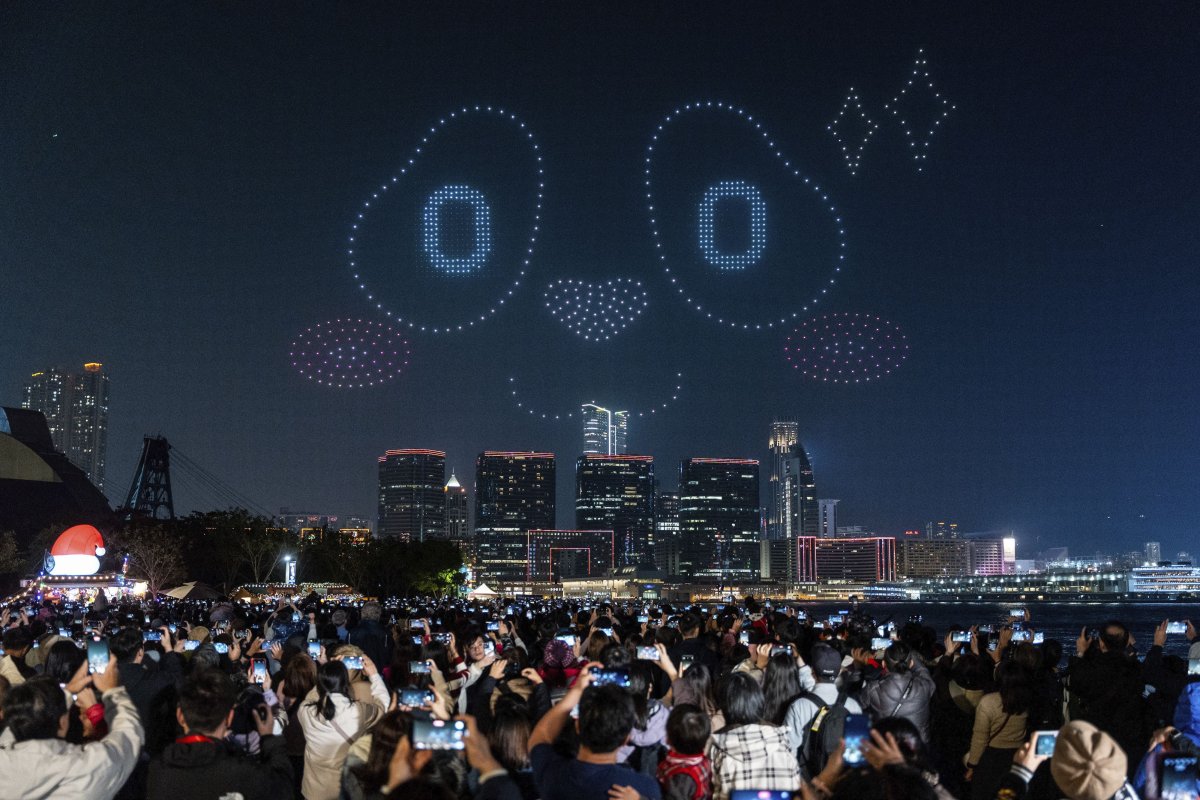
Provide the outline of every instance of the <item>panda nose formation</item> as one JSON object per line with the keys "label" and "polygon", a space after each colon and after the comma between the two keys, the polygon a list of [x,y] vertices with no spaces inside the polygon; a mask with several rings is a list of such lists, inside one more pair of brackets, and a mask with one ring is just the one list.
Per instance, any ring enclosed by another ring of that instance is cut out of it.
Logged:
{"label": "panda nose formation", "polygon": [[589,341],[607,341],[618,335],[637,320],[649,305],[648,294],[639,280],[627,278],[614,278],[600,282],[591,282],[573,279],[562,279],[552,282],[544,293],[545,305],[556,319],[577,336]]}

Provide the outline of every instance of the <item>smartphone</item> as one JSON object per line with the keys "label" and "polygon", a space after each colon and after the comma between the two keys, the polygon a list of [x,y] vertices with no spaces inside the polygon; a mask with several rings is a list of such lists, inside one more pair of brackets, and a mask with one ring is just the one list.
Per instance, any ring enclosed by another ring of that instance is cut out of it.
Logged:
{"label": "smartphone", "polygon": [[565,634],[559,634],[555,637],[558,641],[562,641],[569,646],[574,647],[576,643],[576,637],[572,634],[567,633]]}
{"label": "smartphone", "polygon": [[843,622],[841,615],[832,615],[827,618],[828,624],[832,627],[836,627],[840,626]]}
{"label": "smartphone", "polygon": [[631,681],[629,671],[622,669],[611,668],[592,670],[592,686],[605,686],[609,685],[616,686],[627,689],[631,687]]}
{"label": "smartphone", "polygon": [[1024,608],[1018,608],[1014,609],[1010,609],[1009,614],[1010,618],[1021,619],[1025,619],[1026,613]]}
{"label": "smartphone", "polygon": [[168,629],[171,634],[175,634],[177,631],[177,625],[174,623],[169,623]]}
{"label": "smartphone", "polygon": [[971,635],[969,631],[961,631],[952,633],[952,642],[957,643],[970,643],[971,639]]}
{"label": "smartphone", "polygon": [[88,672],[92,674],[105,672],[109,664],[110,658],[110,654],[107,641],[101,640],[90,640],[87,646],[87,658],[89,666]]}
{"label": "smartphone", "polygon": [[1187,625],[1186,621],[1171,621],[1167,623],[1166,632],[1168,634],[1186,634]]}
{"label": "smartphone", "polygon": [[614,629],[610,627],[603,627],[598,629],[603,633],[611,639],[614,635]]}
{"label": "smartphone", "polygon": [[1055,748],[1058,734],[1058,730],[1043,730],[1034,733],[1034,754],[1040,756],[1052,756]]}
{"label": "smartphone", "polygon": [[495,642],[488,640],[483,643],[483,648],[486,656],[490,656],[495,654]]}
{"label": "smartphone", "polygon": [[742,645],[750,645],[750,633],[747,629],[739,632],[738,642]]}
{"label": "smartphone", "polygon": [[213,646],[216,652],[223,655],[228,654],[229,650],[229,645],[221,642],[214,642]]}
{"label": "smartphone", "polygon": [[1194,754],[1183,754],[1176,752],[1162,752],[1160,756],[1160,797],[1166,800],[1195,800],[1198,796],[1197,777],[1198,771],[1197,766],[1198,756]]}
{"label": "smartphone", "polygon": [[413,747],[417,750],[465,750],[466,723],[460,720],[456,720],[448,722],[440,719],[418,719],[413,719],[412,736]]}
{"label": "smartphone", "polygon": [[990,624],[986,624],[982,625],[978,625],[975,630],[979,633],[994,633],[994,626]]}
{"label": "smartphone", "polygon": [[[694,656],[690,655],[683,655],[680,659],[679,670],[680,674],[683,674],[694,662]],[[1200,662],[1200,659],[1196,660]]]}
{"label": "smartphone", "polygon": [[1031,641],[1032,633],[1026,630],[1013,630],[1011,641],[1014,642],[1027,642]]}
{"label": "smartphone", "polygon": [[793,649],[791,644],[777,644],[772,646],[770,653],[771,658],[778,655],[793,655]]}
{"label": "smartphone", "polygon": [[424,645],[424,638],[419,635],[412,636],[412,641],[414,645],[419,646]]}
{"label": "smartphone", "polygon": [[875,651],[886,650],[891,646],[892,640],[887,637],[872,637],[871,649]]}
{"label": "smartphone", "polygon": [[407,687],[400,690],[398,704],[414,708],[420,708],[428,704],[433,703],[436,697],[433,691],[426,689],[421,689],[413,687]]}
{"label": "smartphone", "polygon": [[66,628],[58,628],[58,634],[60,638],[70,638],[71,634],[70,630]]}
{"label": "smartphone", "polygon": [[143,635],[143,642],[160,642],[162,638],[162,635],[160,631],[146,631]]}
{"label": "smartphone", "polygon": [[649,622],[649,615],[638,615],[637,619],[638,623],[643,624]]}
{"label": "smartphone", "polygon": [[[424,630],[424,625],[423,621],[419,620],[411,620],[410,623],[410,630]],[[489,630],[491,629],[489,623]]]}
{"label": "smartphone", "polygon": [[431,636],[434,640],[442,643],[448,645],[451,643],[451,633],[435,633]]}
{"label": "smartphone", "polygon": [[1189,659],[1188,670],[1188,675],[1200,675],[1200,658]]}
{"label": "smartphone", "polygon": [[192,651],[196,650],[200,646],[200,642],[196,640],[189,640],[184,641],[184,651]]}
{"label": "smartphone", "polygon": [[431,669],[430,665],[427,661],[422,660],[418,661],[410,661],[409,666],[410,674],[431,674]]}
{"label": "smartphone", "polygon": [[748,789],[746,790],[733,790],[730,794],[730,800],[789,800],[798,795],[790,790],[762,790]]}
{"label": "smartphone", "polygon": [[655,646],[639,646],[637,649],[637,660],[653,661],[656,662],[659,660],[659,652]]}
{"label": "smartphone", "polygon": [[1033,633],[1032,644],[1038,645],[1039,644],[1044,644],[1045,637],[1045,633],[1042,631],[1038,631]]}
{"label": "smartphone", "polygon": [[869,740],[870,723],[868,716],[861,714],[850,714],[845,718],[843,737],[845,744],[843,759],[846,765],[852,767],[860,766],[865,763],[864,746]]}
{"label": "smartphone", "polygon": [[260,685],[264,683],[267,673],[267,664],[265,659],[261,658],[252,658],[253,674],[253,682]]}
{"label": "smartphone", "polygon": [[488,622],[486,627],[487,631],[498,632],[499,630],[499,621]]}
{"label": "smartphone", "polygon": [[998,646],[998,641],[993,639],[994,640],[989,641],[987,648],[989,652],[993,652],[997,650]]}
{"label": "smartphone", "polygon": [[359,670],[363,669],[363,660],[362,656],[346,656],[341,659],[344,666],[348,669],[355,669]]}
{"label": "smartphone", "polygon": [[311,641],[307,643],[307,654],[314,660],[320,659],[321,646],[319,641]]}
{"label": "smartphone", "polygon": [[800,610],[796,610],[796,619],[801,620],[807,620],[808,616],[806,611]]}
{"label": "smartphone", "polygon": [[292,615],[292,623],[301,622],[301,616],[299,612],[294,612]]}

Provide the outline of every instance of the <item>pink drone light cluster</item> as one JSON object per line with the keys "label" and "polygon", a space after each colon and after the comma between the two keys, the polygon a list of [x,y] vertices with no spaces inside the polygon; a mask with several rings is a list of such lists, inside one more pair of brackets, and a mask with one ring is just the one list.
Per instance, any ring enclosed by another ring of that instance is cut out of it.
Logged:
{"label": "pink drone light cluster", "polygon": [[339,319],[317,324],[301,333],[291,345],[292,366],[304,377],[319,384],[333,388],[363,388],[388,382],[399,376],[407,365],[410,352],[408,341],[395,329],[384,323],[359,319]]}
{"label": "pink drone light cluster", "polygon": [[906,359],[909,348],[906,336],[898,326],[876,315],[846,312],[829,314],[807,320],[788,336],[785,345],[785,358],[807,377],[820,382],[854,384],[878,380],[892,372]]}

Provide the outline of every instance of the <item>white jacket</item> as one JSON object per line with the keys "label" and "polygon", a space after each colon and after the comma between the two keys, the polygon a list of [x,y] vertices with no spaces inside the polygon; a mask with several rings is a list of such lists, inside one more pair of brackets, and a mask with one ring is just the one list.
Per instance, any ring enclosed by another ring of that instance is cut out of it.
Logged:
{"label": "white jacket", "polygon": [[305,800],[337,800],[340,793],[341,771],[352,743],[369,729],[385,714],[390,703],[390,696],[382,677],[377,674],[370,679],[371,702],[354,701],[344,695],[336,694],[332,696],[335,712],[334,719],[328,720],[320,714],[315,704],[318,698],[316,688],[310,692],[294,713],[305,734],[304,771],[301,792]]}
{"label": "white jacket", "polygon": [[110,730],[102,740],[75,746],[59,739],[43,739],[14,742],[9,731],[0,745],[0,800],[110,800],[121,788],[136,766],[144,740],[144,731],[135,706],[124,688],[118,687],[104,694],[103,699]]}

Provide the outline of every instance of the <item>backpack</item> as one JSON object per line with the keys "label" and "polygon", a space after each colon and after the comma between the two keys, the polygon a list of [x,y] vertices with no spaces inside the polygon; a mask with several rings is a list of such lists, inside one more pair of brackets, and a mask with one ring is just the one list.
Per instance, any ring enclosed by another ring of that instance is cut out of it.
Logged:
{"label": "backpack", "polygon": [[836,699],[833,704],[829,704],[812,692],[805,692],[800,696],[816,705],[818,710],[804,731],[804,737],[798,755],[802,775],[806,780],[810,780],[821,772],[827,763],[831,753],[837,748],[844,734],[845,723],[849,713],[845,706],[847,695],[845,691],[839,691]]}

